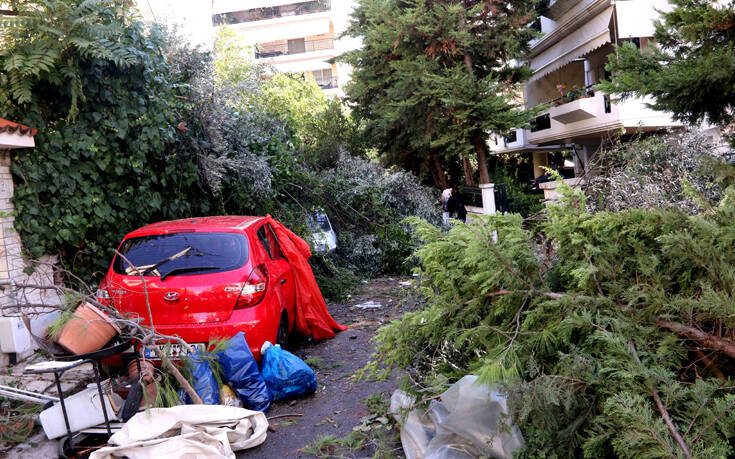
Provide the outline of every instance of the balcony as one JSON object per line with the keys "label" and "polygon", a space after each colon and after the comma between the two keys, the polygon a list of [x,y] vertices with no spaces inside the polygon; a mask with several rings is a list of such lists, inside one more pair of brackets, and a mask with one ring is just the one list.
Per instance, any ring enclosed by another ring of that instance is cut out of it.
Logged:
{"label": "balcony", "polygon": [[[595,117],[597,112],[596,102],[594,99],[595,93],[591,85],[585,88],[573,89],[554,101],[555,106],[550,109],[549,114],[550,118],[563,124],[569,124]],[[605,112],[610,114],[609,105],[605,105]]]}
{"label": "balcony", "polygon": [[337,78],[328,78],[324,79],[316,78],[316,83],[321,89],[325,90],[338,88],[338,82]]}
{"label": "balcony", "polygon": [[213,22],[215,26],[238,24],[288,17],[305,15],[331,11],[331,0],[315,0],[303,3],[296,3],[271,7],[256,8],[247,10],[235,11],[217,14],[213,15]]}
{"label": "balcony", "polygon": [[293,40],[289,40],[285,43],[262,45],[257,45],[255,55],[256,59],[261,59],[272,58],[280,56],[301,54],[318,51],[329,50],[334,49],[334,38],[325,38],[327,39],[307,40],[301,39]]}

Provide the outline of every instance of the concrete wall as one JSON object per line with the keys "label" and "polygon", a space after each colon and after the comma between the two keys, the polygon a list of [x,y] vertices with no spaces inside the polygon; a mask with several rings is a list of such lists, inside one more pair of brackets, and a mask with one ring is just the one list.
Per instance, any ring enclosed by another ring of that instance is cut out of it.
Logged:
{"label": "concrete wall", "polygon": [[[11,359],[10,355],[15,354],[12,359],[20,359],[29,355],[35,348],[16,310],[8,308],[19,301],[35,304],[57,305],[61,303],[57,294],[51,290],[25,289],[18,295],[9,284],[13,283],[20,284],[31,283],[45,285],[53,285],[54,279],[52,266],[56,261],[54,257],[45,257],[41,260],[44,264],[38,267],[31,277],[22,272],[29,265],[23,257],[20,237],[13,227],[14,219],[13,215],[14,209],[11,200],[14,190],[13,178],[10,171],[11,157],[9,150],[0,150],[0,287],[1,291],[0,296],[0,366],[7,366]],[[42,335],[46,327],[57,317],[57,313],[37,315],[30,315],[32,331],[37,335]],[[36,311],[41,312],[45,309],[38,307]]]}

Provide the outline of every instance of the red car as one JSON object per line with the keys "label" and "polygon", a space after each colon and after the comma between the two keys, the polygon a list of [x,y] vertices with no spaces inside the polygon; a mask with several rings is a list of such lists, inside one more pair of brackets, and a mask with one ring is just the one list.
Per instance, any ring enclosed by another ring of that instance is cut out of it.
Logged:
{"label": "red car", "polygon": [[215,338],[229,338],[242,330],[256,359],[260,360],[260,348],[265,341],[284,344],[293,327],[295,300],[294,275],[290,264],[283,256],[269,217],[245,217],[226,216],[188,219],[155,223],[129,233],[117,249],[124,256],[116,255],[99,288],[98,297],[112,303],[118,311],[142,318],[144,324],[149,325],[142,275],[148,292],[154,328],[160,333],[179,336],[192,345],[206,343]]}

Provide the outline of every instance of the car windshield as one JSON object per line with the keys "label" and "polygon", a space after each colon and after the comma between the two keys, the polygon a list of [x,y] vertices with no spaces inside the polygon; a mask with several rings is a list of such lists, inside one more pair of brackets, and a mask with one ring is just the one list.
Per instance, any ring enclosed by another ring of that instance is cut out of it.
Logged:
{"label": "car windshield", "polygon": [[316,213],[309,216],[308,222],[310,228],[314,231],[321,231],[328,232],[332,230],[329,220],[326,214],[320,213]]}
{"label": "car windshield", "polygon": [[175,233],[131,238],[124,241],[119,251],[128,261],[117,255],[113,264],[113,269],[117,274],[136,275],[142,274],[151,276],[190,275],[230,271],[244,266],[248,258],[248,243],[244,235],[232,233]]}

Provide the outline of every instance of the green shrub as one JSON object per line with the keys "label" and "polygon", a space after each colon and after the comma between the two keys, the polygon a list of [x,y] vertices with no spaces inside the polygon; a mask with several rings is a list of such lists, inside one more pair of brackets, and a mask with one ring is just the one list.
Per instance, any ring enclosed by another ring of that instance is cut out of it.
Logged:
{"label": "green shrub", "polygon": [[416,251],[422,265],[421,291],[428,301],[425,309],[410,313],[379,330],[377,352],[369,369],[378,373],[399,365],[429,379],[441,374],[453,381],[468,373],[478,374],[485,383],[500,383],[508,395],[510,411],[526,442],[520,457],[732,457],[735,434],[735,395],[730,375],[735,368],[735,321],[732,306],[735,302],[735,188],[728,187],[721,202],[708,213],[691,216],[675,209],[588,213],[584,195],[563,185],[561,204],[548,209],[548,220],[533,230],[525,228],[519,215],[494,216],[457,226],[446,234],[414,218],[417,235],[426,243]]}

